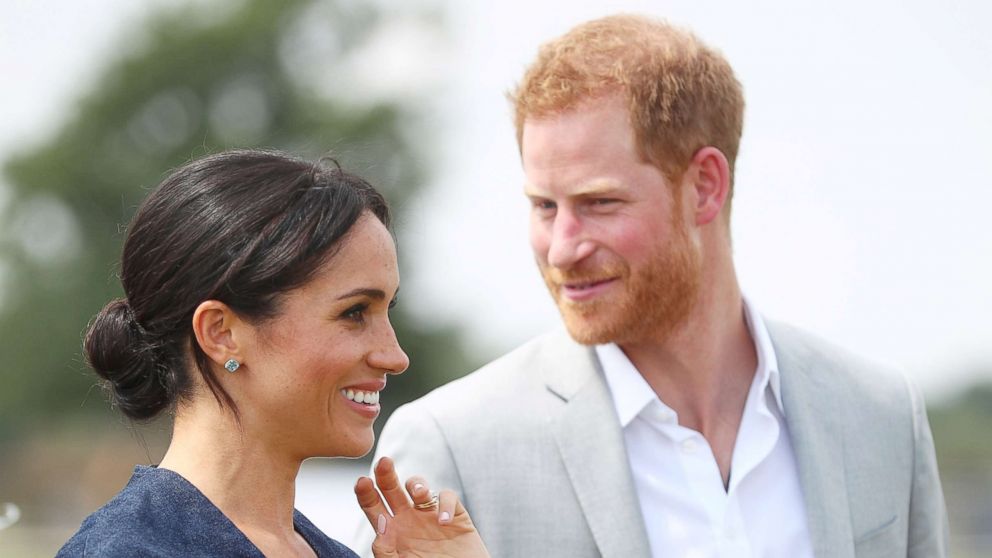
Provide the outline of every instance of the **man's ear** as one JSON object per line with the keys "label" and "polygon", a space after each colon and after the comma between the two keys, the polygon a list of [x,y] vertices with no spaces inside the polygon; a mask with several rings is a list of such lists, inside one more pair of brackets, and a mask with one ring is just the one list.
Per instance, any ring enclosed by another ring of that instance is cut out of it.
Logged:
{"label": "man's ear", "polygon": [[244,363],[243,330],[245,324],[233,310],[224,303],[214,300],[208,300],[201,303],[194,312],[192,320],[192,326],[197,342],[202,350],[209,358],[221,367],[230,359],[235,359],[240,363]]}
{"label": "man's ear", "polygon": [[689,165],[687,176],[691,178],[695,201],[694,206],[695,224],[700,225],[705,225],[713,221],[721,212],[726,202],[730,188],[730,173],[728,161],[720,150],[710,145],[697,150]]}

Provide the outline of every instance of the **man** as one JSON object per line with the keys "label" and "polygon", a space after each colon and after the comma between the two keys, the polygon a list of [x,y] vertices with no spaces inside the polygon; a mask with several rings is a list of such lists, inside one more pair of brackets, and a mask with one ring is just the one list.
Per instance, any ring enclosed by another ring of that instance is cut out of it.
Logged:
{"label": "man", "polygon": [[537,263],[568,330],[542,336],[475,372],[399,409],[384,428],[377,454],[393,456],[403,474],[422,474],[436,486],[452,486],[461,496],[493,556],[547,557],[788,557],[945,556],[947,525],[931,435],[920,396],[901,374],[886,370],[786,325],[768,322],[741,295],[732,260],[730,221],[733,172],[743,122],[743,94],[728,62],[689,33],[641,16],[616,16],[585,23],[543,47],[512,97],[531,213],[530,238]]}

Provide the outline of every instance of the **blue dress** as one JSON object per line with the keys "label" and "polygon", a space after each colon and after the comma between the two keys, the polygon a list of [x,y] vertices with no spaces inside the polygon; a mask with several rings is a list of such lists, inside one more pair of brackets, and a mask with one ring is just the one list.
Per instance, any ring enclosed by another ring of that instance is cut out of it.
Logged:
{"label": "blue dress", "polygon": [[[262,552],[215,506],[195,487],[179,474],[169,470],[137,465],[127,486],[104,506],[85,519],[79,530],[59,551],[56,558],[83,557],[263,557]],[[294,510],[294,528],[321,558],[357,558],[356,554],[340,543],[326,536],[298,511]]]}

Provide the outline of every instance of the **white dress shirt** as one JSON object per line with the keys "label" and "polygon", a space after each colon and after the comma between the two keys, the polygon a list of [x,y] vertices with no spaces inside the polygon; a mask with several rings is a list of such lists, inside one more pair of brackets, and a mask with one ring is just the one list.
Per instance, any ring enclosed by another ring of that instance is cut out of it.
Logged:
{"label": "white dress shirt", "polygon": [[616,344],[596,346],[624,433],[627,453],[653,556],[688,558],[813,558],[812,550],[795,459],[784,418],[776,356],[761,316],[745,300],[745,314],[758,357],[758,365],[746,401],[732,457],[729,487],[725,489],[719,468],[708,443],[700,433],[679,424],[677,413],[659,398]]}

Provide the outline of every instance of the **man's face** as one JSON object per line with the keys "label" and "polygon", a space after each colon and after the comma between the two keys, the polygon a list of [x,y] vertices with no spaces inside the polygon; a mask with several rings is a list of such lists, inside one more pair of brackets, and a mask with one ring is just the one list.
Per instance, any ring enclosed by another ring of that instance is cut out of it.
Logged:
{"label": "man's face", "polygon": [[531,202],[530,240],[541,273],[571,335],[581,344],[662,342],[689,316],[699,287],[700,270],[699,255],[689,237],[680,196],[673,197],[672,189],[659,169],[640,160],[622,96],[613,95],[586,102],[572,110],[545,118],[525,120],[522,139],[522,156],[526,182],[525,191]]}

